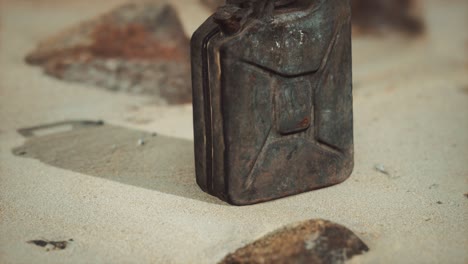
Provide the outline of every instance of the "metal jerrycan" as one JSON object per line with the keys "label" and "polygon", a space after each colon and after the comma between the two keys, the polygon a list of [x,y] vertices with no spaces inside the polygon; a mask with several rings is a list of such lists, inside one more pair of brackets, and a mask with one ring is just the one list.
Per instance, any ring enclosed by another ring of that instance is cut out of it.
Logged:
{"label": "metal jerrycan", "polygon": [[206,21],[193,35],[191,45],[193,94],[195,157],[197,183],[206,192],[234,205],[248,205],[292,195],[340,183],[349,177],[353,168],[353,133],[350,5],[348,0],[230,0]]}

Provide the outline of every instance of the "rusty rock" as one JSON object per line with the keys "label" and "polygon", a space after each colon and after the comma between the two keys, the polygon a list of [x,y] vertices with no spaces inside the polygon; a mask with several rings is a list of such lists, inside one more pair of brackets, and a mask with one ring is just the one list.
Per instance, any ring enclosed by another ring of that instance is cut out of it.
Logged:
{"label": "rusty rock", "polygon": [[328,221],[320,220],[310,220],[300,224],[278,230],[246,246],[227,256],[220,262],[221,264],[260,263],[343,263],[354,256],[362,254],[369,250],[366,244],[359,239],[355,234],[346,228]]}
{"label": "rusty rock", "polygon": [[47,74],[66,81],[79,82],[106,88],[111,90],[159,96],[164,101],[168,103],[187,103],[191,101],[189,46],[189,40],[185,34],[177,13],[171,5],[163,3],[130,3],[117,8],[110,12],[90,21],[85,22],[64,31],[41,42],[35,51],[26,56],[26,61],[30,64],[43,66]]}
{"label": "rusty rock", "polygon": [[[406,33],[412,35],[417,35],[423,33],[424,29],[424,23],[421,18],[420,12],[421,0],[350,0],[353,14],[353,31],[359,34],[380,34],[389,31],[396,31]],[[203,4],[212,10],[215,10],[225,2],[224,0],[201,0]]]}
{"label": "rusty rock", "polygon": [[424,32],[424,24],[421,18],[420,12],[421,2],[418,0],[352,0],[351,3],[353,14],[353,24],[356,33],[369,33],[380,34],[389,31],[397,31],[411,35],[418,35]]}

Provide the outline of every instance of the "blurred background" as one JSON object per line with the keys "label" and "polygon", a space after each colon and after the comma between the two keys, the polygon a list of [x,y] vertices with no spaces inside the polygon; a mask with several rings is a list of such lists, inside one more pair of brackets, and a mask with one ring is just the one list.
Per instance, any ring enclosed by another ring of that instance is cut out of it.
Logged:
{"label": "blurred background", "polygon": [[[189,38],[196,28],[219,6],[223,4],[222,0],[131,1],[109,0],[94,3],[87,2],[42,0],[36,1],[12,1],[4,0],[2,6],[3,24],[11,25],[11,30],[27,34],[29,29],[31,37],[24,45],[29,45],[24,61],[31,65],[41,66],[45,74],[66,81],[84,84],[113,91],[151,96],[157,104],[182,104],[191,102],[189,43]],[[466,24],[466,4],[462,1],[451,0],[442,4],[436,1],[400,0],[352,0],[355,69],[357,85],[361,81],[360,72],[388,66],[395,70],[394,63],[399,63],[404,67],[410,65],[402,61],[410,59],[405,53],[409,52],[414,60],[442,57],[451,57],[463,60],[466,56],[466,35],[462,25]],[[37,15],[41,24],[33,28],[28,24],[32,19],[23,18]],[[421,53],[425,48],[427,53],[421,58],[411,50],[413,48]],[[7,34],[3,29],[1,37],[11,39]],[[29,8],[34,10],[34,14],[27,14]],[[80,12],[67,12],[73,9]],[[397,53],[401,56],[396,60]]]}

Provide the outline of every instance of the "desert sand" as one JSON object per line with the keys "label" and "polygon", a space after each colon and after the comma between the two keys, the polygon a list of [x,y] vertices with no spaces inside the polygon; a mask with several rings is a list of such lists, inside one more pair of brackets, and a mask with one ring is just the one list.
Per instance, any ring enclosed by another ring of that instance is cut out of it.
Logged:
{"label": "desert sand", "polygon": [[[204,193],[195,185],[191,105],[163,106],[155,104],[150,98],[110,92],[80,84],[67,83],[46,76],[40,68],[28,66],[23,58],[43,38],[77,22],[93,17],[123,2],[119,0],[93,1],[24,1],[2,0],[0,11],[0,263],[216,263],[229,253],[285,225],[313,218],[330,220],[353,230],[370,248],[369,253],[353,258],[351,263],[468,263],[468,81],[468,2],[461,0],[444,1],[428,0],[424,11],[428,25],[426,36],[410,40],[394,35],[383,38],[365,37],[354,38],[355,169],[350,179],[340,185],[262,204],[244,207],[230,206]],[[28,138],[18,133],[19,129],[65,120],[104,120],[104,126],[63,131],[43,131]],[[210,13],[195,0],[174,0],[189,36]],[[49,251],[28,243],[32,239],[73,240],[66,249]]]}

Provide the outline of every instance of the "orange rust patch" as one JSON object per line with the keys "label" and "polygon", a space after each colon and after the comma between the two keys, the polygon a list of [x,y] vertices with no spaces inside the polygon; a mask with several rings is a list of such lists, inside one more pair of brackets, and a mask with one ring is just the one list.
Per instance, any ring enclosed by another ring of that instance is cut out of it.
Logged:
{"label": "orange rust patch", "polygon": [[306,127],[310,125],[310,122],[309,117],[308,119],[307,117],[303,119],[299,124],[300,127]]}

